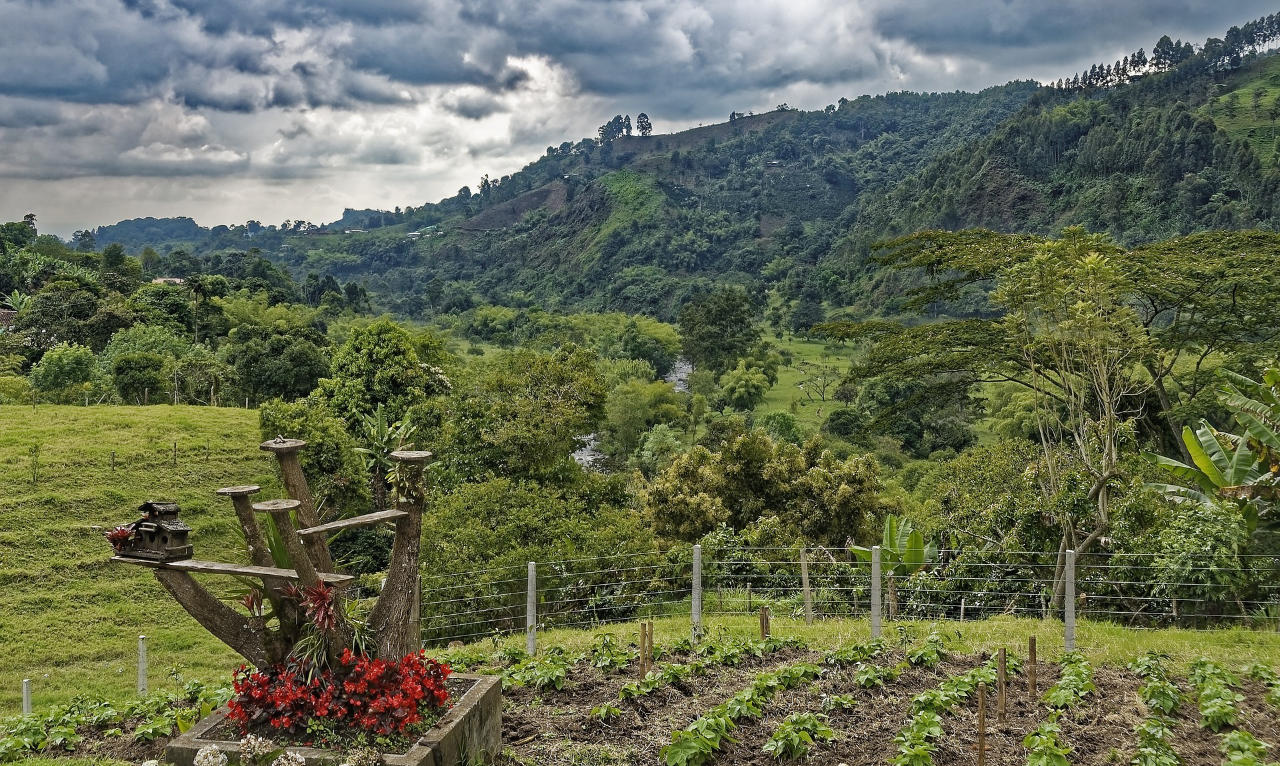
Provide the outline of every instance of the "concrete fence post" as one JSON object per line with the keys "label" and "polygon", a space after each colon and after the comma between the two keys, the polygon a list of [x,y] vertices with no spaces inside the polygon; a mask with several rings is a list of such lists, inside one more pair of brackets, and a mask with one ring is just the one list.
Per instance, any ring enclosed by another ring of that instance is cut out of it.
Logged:
{"label": "concrete fence post", "polygon": [[1069,652],[1075,650],[1075,640],[1076,618],[1075,610],[1076,586],[1075,558],[1077,553],[1073,550],[1067,550],[1065,554],[1065,569],[1064,574],[1065,582],[1064,615],[1064,642],[1065,650]]}
{"label": "concrete fence post", "polygon": [[881,634],[881,546],[873,546],[871,562],[871,592],[870,596],[871,604],[871,632],[872,638],[879,638]]}
{"label": "concrete fence post", "polygon": [[411,628],[414,638],[414,645],[420,650],[423,648],[421,622],[422,588],[422,580],[420,571],[414,580],[414,593],[413,600],[411,604],[410,615]]}
{"label": "concrete fence post", "polygon": [[30,679],[23,679],[21,684],[22,690],[22,712],[24,716],[28,716],[32,714],[31,690],[31,683]]}
{"label": "concrete fence post", "polygon": [[812,624],[814,619],[814,612],[813,595],[810,586],[807,552],[802,547],[800,554],[801,583],[802,585],[806,624]]}
{"label": "concrete fence post", "polygon": [[137,677],[137,692],[140,697],[145,697],[148,693],[147,666],[148,668],[147,653],[147,639],[145,635],[138,635],[138,642]]}
{"label": "concrete fence post", "polygon": [[700,544],[694,544],[692,554],[692,576],[691,609],[692,639],[695,642],[699,641],[702,635],[702,582],[701,578],[702,560],[702,550]]}
{"label": "concrete fence post", "polygon": [[536,566],[535,562],[529,561],[528,566],[528,580],[526,610],[526,653],[532,657],[536,653],[536,625],[537,615]]}

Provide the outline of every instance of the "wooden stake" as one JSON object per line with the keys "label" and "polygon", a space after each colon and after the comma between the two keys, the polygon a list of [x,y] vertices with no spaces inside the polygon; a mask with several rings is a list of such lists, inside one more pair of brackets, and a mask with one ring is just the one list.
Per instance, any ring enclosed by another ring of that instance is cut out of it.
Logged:
{"label": "wooden stake", "polygon": [[647,661],[649,670],[654,670],[654,664],[655,645],[654,640],[654,623],[650,620],[647,625],[647,646],[648,652]]}
{"label": "wooden stake", "polygon": [[646,651],[647,637],[647,632],[646,623],[641,622],[639,626],[639,650],[640,654],[639,661],[639,671],[642,678],[647,672],[647,662],[648,652]]}
{"label": "wooden stake", "polygon": [[998,720],[1003,723],[1006,719],[1006,696],[1007,674],[1007,655],[1006,648],[999,648],[998,657]]}
{"label": "wooden stake", "polygon": [[1029,637],[1028,642],[1028,688],[1030,698],[1034,701],[1038,695],[1037,686],[1037,667],[1036,644],[1036,638],[1034,635]]}
{"label": "wooden stake", "polygon": [[762,641],[770,636],[770,614],[769,607],[765,606],[762,606],[759,613],[759,621]]}
{"label": "wooden stake", "polygon": [[980,683],[978,687],[978,721],[977,744],[977,760],[978,766],[985,766],[986,738],[986,683]]}

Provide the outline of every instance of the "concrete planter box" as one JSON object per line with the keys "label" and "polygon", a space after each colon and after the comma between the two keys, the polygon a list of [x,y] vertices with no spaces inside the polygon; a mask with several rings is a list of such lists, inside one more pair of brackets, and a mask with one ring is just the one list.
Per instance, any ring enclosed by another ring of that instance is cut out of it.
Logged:
{"label": "concrete planter box", "polygon": [[[501,677],[460,674],[454,674],[450,677],[474,682],[434,726],[405,752],[383,754],[386,766],[469,766],[475,762],[493,763],[501,753]],[[197,752],[208,745],[216,745],[227,754],[232,763],[238,763],[239,741],[204,738],[224,721],[228,712],[225,706],[200,721],[188,731],[172,740],[166,748],[166,760],[177,766],[192,766]],[[288,750],[304,757],[308,766],[333,766],[342,762],[343,754],[331,750],[289,746]]]}

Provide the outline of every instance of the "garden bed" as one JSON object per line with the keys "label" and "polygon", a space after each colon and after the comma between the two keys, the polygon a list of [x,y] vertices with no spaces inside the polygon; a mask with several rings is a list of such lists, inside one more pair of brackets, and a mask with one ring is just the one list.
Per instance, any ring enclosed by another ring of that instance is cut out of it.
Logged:
{"label": "garden bed", "polygon": [[[451,706],[431,727],[411,742],[403,752],[382,754],[386,766],[449,766],[481,760],[492,763],[501,751],[501,690],[499,677],[490,676],[455,674],[450,677]],[[239,731],[227,719],[228,709],[224,706],[200,721],[185,733],[170,741],[165,751],[167,761],[178,766],[193,766],[195,755],[202,748],[215,745],[235,763],[239,748]],[[288,750],[302,756],[309,766],[332,766],[343,760],[343,753],[335,750],[289,745]]]}
{"label": "garden bed", "polygon": [[[823,712],[824,699],[841,694],[853,699],[851,708],[826,710],[834,738],[812,744],[803,762],[810,764],[864,766],[891,764],[899,753],[896,737],[912,715],[913,698],[990,661],[986,655],[950,654],[934,667],[906,665],[907,644],[887,648],[867,664],[900,668],[900,674],[882,687],[861,688],[856,681],[857,666],[836,667],[824,662],[825,652],[791,649],[748,659],[733,667],[713,666],[635,699],[621,699],[619,691],[639,678],[633,662],[619,672],[605,673],[581,659],[569,667],[561,688],[513,685],[505,694],[504,764],[538,766],[587,763],[666,764],[662,749],[672,743],[672,733],[685,728],[752,684],[757,677],[805,662],[823,666],[826,671],[815,680],[773,693],[759,716],[738,719],[710,762],[762,766],[781,762],[763,748],[789,716]],[[1069,762],[1077,765],[1129,763],[1138,747],[1135,729],[1146,713],[1137,691],[1142,680],[1129,668],[1099,665],[1093,669],[1094,690],[1054,717],[1044,695],[1063,676],[1056,662],[1042,660],[1038,665],[1038,692],[1033,700],[1023,674],[1009,676],[1005,720],[997,718],[995,688],[988,688],[986,763],[990,766],[1022,766],[1029,761],[1025,738],[1056,716]],[[976,765],[977,699],[974,693],[941,716],[942,735],[934,739],[933,765]],[[1174,730],[1173,746],[1185,766],[1217,766],[1223,762],[1218,735],[1202,727],[1194,699],[1187,694],[1170,717]],[[1261,683],[1242,678],[1239,726],[1280,747],[1280,718],[1275,707],[1263,700],[1267,690]],[[697,661],[693,653],[676,650],[661,658],[666,664]],[[610,705],[618,711],[607,719],[596,714]],[[1184,677],[1177,678],[1184,692],[1189,688]]]}

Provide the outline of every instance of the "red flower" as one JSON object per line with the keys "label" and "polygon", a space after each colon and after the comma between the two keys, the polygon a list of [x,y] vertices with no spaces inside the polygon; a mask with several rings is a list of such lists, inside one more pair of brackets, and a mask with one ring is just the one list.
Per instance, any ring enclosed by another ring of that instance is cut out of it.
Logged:
{"label": "red flower", "polygon": [[415,652],[395,662],[361,656],[346,649],[340,658],[340,679],[330,669],[313,674],[310,682],[302,682],[304,666],[282,665],[251,673],[242,666],[233,677],[234,698],[229,702],[230,718],[246,730],[251,726],[265,724],[296,735],[304,733],[306,722],[313,718],[354,725],[376,734],[404,733],[405,729],[422,720],[422,711],[444,705],[449,698],[444,683],[451,671],[448,667]]}
{"label": "red flower", "polygon": [[124,543],[130,539],[133,533],[132,526],[118,526],[104,533],[104,535],[115,551],[119,552],[123,547]]}

